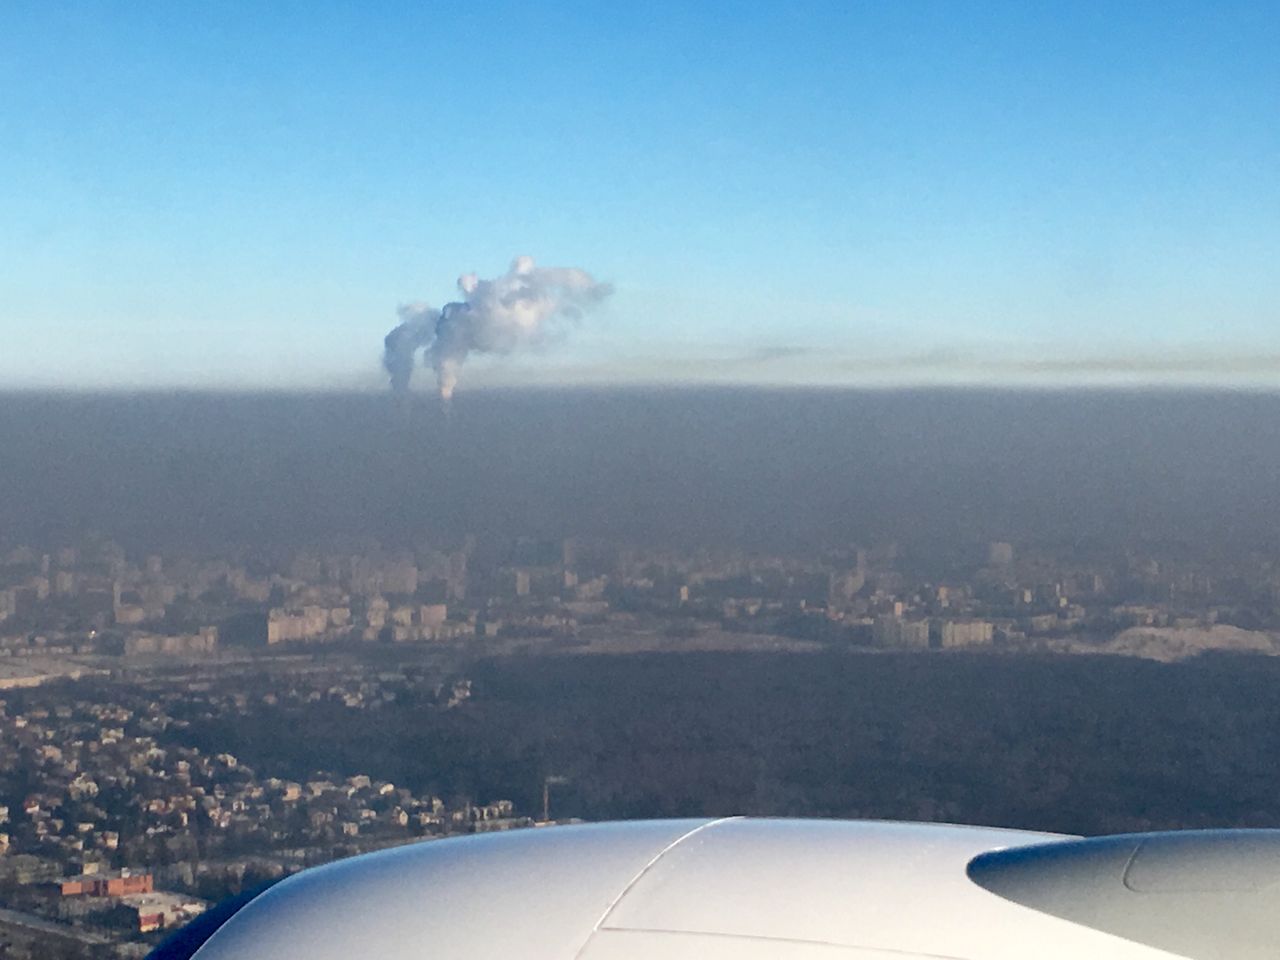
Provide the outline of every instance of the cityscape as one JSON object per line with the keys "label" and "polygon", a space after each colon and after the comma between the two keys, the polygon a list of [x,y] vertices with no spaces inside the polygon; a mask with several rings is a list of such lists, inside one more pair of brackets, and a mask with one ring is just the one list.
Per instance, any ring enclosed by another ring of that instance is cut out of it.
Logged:
{"label": "cityscape", "polygon": [[1280,207],[1280,4],[665,3],[55,4],[16,0],[0,12],[0,960],[635,960],[691,958],[1268,958],[1280,934]]}
{"label": "cityscape", "polygon": [[[1114,655],[1173,663],[1207,653],[1268,654],[1280,651],[1280,557],[1171,554],[1154,548],[1091,551],[1005,542],[975,542],[940,559],[891,543],[828,549],[812,556],[726,550],[659,551],[599,540],[465,537],[458,542],[389,549],[371,543],[292,550],[243,549],[233,554],[131,553],[104,536],[54,545],[6,544],[0,556],[0,937],[9,956],[94,956],[141,956],[163,936],[219,900],[331,860],[393,845],[475,832],[544,826],[578,814],[558,807],[565,780],[554,770],[529,770],[503,790],[479,795],[444,781],[427,790],[420,770],[405,783],[353,765],[269,770],[217,743],[211,733],[239,720],[306,709],[371,718],[408,704],[432,714],[466,716],[478,695],[471,672],[482,661],[657,654],[738,653],[943,658]],[[264,728],[259,736],[287,741],[303,731]]]}

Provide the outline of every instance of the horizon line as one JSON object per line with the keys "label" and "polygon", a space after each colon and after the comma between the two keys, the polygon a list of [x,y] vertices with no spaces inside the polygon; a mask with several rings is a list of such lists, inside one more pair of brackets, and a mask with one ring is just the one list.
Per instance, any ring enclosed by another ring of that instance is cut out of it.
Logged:
{"label": "horizon line", "polygon": [[1127,383],[1103,382],[1067,383],[1024,383],[930,382],[839,384],[825,383],[727,383],[688,381],[585,383],[478,384],[458,392],[451,401],[444,401],[432,390],[415,390],[400,395],[389,390],[358,387],[239,385],[157,385],[151,386],[99,385],[0,385],[0,397],[56,397],[105,398],[182,396],[201,397],[311,397],[315,396],[381,398],[391,401],[450,403],[465,402],[466,397],[520,393],[741,393],[808,394],[827,393],[870,394],[915,393],[1062,394],[1183,394],[1214,395],[1280,395],[1280,384],[1191,382],[1177,383],[1150,381]]}

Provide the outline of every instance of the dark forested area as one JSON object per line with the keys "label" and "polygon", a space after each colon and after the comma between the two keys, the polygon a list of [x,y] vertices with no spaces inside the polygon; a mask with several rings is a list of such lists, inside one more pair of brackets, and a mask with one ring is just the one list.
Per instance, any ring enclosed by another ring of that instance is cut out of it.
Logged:
{"label": "dark forested area", "polygon": [[1212,655],[1181,664],[1088,657],[689,654],[505,659],[475,665],[473,700],[444,711],[428,697],[405,697],[376,711],[351,710],[331,701],[290,708],[260,705],[243,716],[203,720],[183,733],[209,749],[230,750],[265,773],[302,778],[319,769],[345,774],[361,771],[452,797],[509,797],[532,812],[546,774],[570,781],[555,788],[553,814],[595,819],[732,813],[946,820],[1087,833],[1173,827],[1280,824],[1280,660]]}

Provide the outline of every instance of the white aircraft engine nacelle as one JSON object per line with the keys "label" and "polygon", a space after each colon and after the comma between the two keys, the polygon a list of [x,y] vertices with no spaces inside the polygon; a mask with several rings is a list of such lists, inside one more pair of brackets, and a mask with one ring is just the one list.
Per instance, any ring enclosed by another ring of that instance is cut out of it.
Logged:
{"label": "white aircraft engine nacelle", "polygon": [[984,828],[896,823],[732,818],[595,824],[523,830],[412,844],[303,871],[242,902],[215,908],[152,953],[155,960],[660,960],[1121,960],[1257,960],[1280,953],[1280,831],[1212,831],[1131,835],[1090,839]]}

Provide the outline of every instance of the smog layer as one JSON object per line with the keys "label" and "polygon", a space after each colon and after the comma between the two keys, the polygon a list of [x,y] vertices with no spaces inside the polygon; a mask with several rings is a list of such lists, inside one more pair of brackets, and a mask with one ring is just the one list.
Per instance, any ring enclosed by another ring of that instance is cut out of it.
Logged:
{"label": "smog layer", "polygon": [[295,544],[340,533],[414,542],[424,535],[600,535],[649,542],[818,546],[851,540],[1096,539],[1115,542],[1169,538],[1198,543],[1272,542],[1280,533],[1280,396],[1236,394],[779,391],[482,391],[458,396],[446,418],[432,397],[417,397],[407,412],[383,395],[7,395],[0,404],[0,524],[14,539],[35,540],[92,529],[143,546],[270,539]]}

